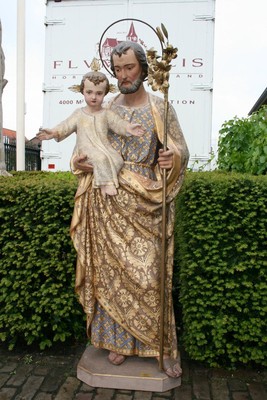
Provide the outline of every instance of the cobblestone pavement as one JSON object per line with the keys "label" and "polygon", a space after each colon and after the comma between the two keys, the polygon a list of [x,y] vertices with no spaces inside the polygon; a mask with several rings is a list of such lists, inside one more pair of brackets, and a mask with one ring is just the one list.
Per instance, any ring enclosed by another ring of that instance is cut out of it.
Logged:
{"label": "cobblestone pavement", "polygon": [[182,357],[183,363],[183,370],[182,385],[178,388],[162,393],[93,388],[76,379],[76,371],[77,365],[85,348],[83,344],[73,346],[55,351],[38,352],[25,349],[9,351],[0,346],[0,400],[165,400],[267,400],[267,370],[261,371],[246,369],[241,369],[234,371],[229,371],[221,369],[209,369],[198,363],[193,362]]}

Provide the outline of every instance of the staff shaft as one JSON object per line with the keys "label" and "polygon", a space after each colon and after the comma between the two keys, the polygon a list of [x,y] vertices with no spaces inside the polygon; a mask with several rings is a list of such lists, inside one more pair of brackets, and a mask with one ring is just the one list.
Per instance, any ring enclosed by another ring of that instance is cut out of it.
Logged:
{"label": "staff shaft", "polygon": [[[163,371],[164,340],[164,324],[165,302],[165,291],[166,259],[166,207],[167,177],[167,173],[166,169],[163,169],[162,174],[162,249],[161,260],[160,283],[160,348],[159,369]],[[167,126],[168,104],[168,92],[164,94],[164,129],[163,146],[163,150],[166,151],[167,149]]]}

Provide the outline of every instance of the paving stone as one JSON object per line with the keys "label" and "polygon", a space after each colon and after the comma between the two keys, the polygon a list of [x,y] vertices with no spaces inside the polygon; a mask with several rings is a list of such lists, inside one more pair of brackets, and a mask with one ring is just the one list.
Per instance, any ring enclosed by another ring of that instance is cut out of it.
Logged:
{"label": "paving stone", "polygon": [[1,373],[0,376],[0,388],[5,384],[10,377],[10,375],[6,373]]}
{"label": "paving stone", "polygon": [[[258,382],[267,382],[267,372],[265,375],[265,372],[257,371],[257,373],[253,375],[253,380],[253,381]],[[248,382],[251,382],[252,380],[252,379],[248,379]]]}
{"label": "paving stone", "polygon": [[69,362],[73,360],[70,357],[66,356],[50,356],[49,359],[50,363],[52,361],[54,365],[58,365],[61,366],[71,363]]}
{"label": "paving stone", "polygon": [[40,359],[40,362],[42,366],[47,366],[45,367],[54,366],[56,362],[56,358],[53,356],[46,355],[42,355]]}
{"label": "paving stone", "polygon": [[36,367],[34,370],[34,374],[36,375],[40,375],[44,376],[48,374],[50,370],[48,367],[40,366]]}
{"label": "paving stone", "polygon": [[80,387],[80,391],[83,392],[92,392],[96,389],[95,388],[82,382],[82,386]]}
{"label": "paving stone", "polygon": [[156,395],[155,397],[153,394],[151,399],[154,400],[169,400],[173,398],[164,396],[164,391],[161,395],[161,396]]}
{"label": "paving stone", "polygon": [[233,377],[239,379],[243,381],[247,381],[248,382],[253,380],[255,381],[259,381],[261,380],[261,376],[260,372],[256,370],[254,371],[253,371],[249,369],[239,369],[241,370],[233,371],[232,373]]}
{"label": "paving stone", "polygon": [[52,396],[51,394],[40,392],[42,393],[40,393],[33,399],[36,400],[52,400]]}
{"label": "paving stone", "polygon": [[231,378],[233,379],[229,379],[228,382],[230,391],[246,391],[247,389],[246,383],[242,381],[239,379]]}
{"label": "paving stone", "polygon": [[262,383],[254,382],[256,383],[252,383],[248,384],[248,390],[252,399],[253,400],[266,400],[267,398],[267,390],[265,390],[264,386]]}
{"label": "paving stone", "polygon": [[2,388],[0,391],[0,399],[3,400],[11,400],[15,394],[16,390],[15,388]]}
{"label": "paving stone", "polygon": [[75,400],[92,400],[93,398],[93,393],[78,393],[75,398]]}
{"label": "paving stone", "polygon": [[[132,394],[130,391],[129,394],[124,394],[117,392],[115,392],[115,398],[113,394],[112,399],[114,398],[114,400],[132,400]],[[111,400],[111,397],[110,398]]]}
{"label": "paving stone", "polygon": [[166,398],[172,397],[172,393],[175,391],[172,390],[168,390],[170,391],[160,392],[153,392],[153,398],[157,396],[160,397],[165,397],[163,398],[168,397]]}
{"label": "paving stone", "polygon": [[[84,346],[79,345],[71,350],[67,348],[65,353],[57,354],[46,352],[13,351],[7,352],[0,347],[0,372],[0,400],[131,400],[260,400],[267,400],[267,370],[251,369],[242,368],[235,371],[229,371],[218,368],[207,368],[196,362],[192,362],[188,358],[182,362],[183,372],[182,385],[170,391],[161,393],[129,390],[120,390],[92,387],[78,380],[76,376],[77,370],[77,364],[84,351]],[[25,363],[26,359],[32,362],[29,364]]]}
{"label": "paving stone", "polygon": [[135,391],[133,399],[136,400],[151,400],[152,394],[151,392],[137,391]]}
{"label": "paving stone", "polygon": [[17,368],[18,364],[17,362],[9,362],[11,363],[7,363],[2,366],[0,370],[0,373],[10,372],[14,371]]}
{"label": "paving stone", "polygon": [[204,367],[199,367],[199,366],[195,368],[194,371],[194,375],[203,376],[203,377],[207,377],[209,373],[209,369]]}
{"label": "paving stone", "polygon": [[33,398],[38,390],[44,378],[43,377],[35,376],[30,376],[24,384],[20,393],[16,396],[15,400],[23,400],[21,399],[29,400],[33,399]]}
{"label": "paving stone", "polygon": [[189,381],[190,371],[189,365],[187,361],[185,362],[183,362],[182,367],[182,372],[183,370],[182,377],[182,384],[183,382],[187,382]]}
{"label": "paving stone", "polygon": [[23,384],[26,380],[33,367],[28,365],[23,365],[23,364],[19,366],[18,367],[15,371],[14,375],[12,375],[8,381],[8,386],[19,386]]}
{"label": "paving stone", "polygon": [[76,391],[80,385],[80,381],[76,378],[70,377],[68,377],[62,386],[61,386],[59,391],[55,398],[55,400],[70,400],[73,398]]}
{"label": "paving stone", "polygon": [[250,400],[250,397],[248,393],[246,392],[233,392],[232,396],[233,400]]}
{"label": "paving stone", "polygon": [[99,388],[98,387],[96,397],[95,395],[94,400],[111,400],[113,395],[114,395],[114,390],[112,389],[107,389]]}
{"label": "paving stone", "polygon": [[213,369],[212,370],[211,375],[211,379],[224,379],[233,378],[233,372],[231,371],[226,370],[222,369],[217,368]]}
{"label": "paving stone", "polygon": [[219,400],[229,400],[230,397],[230,393],[228,387],[227,380],[223,379],[224,380],[220,380],[216,379],[211,382],[211,391],[212,399]]}
{"label": "paving stone", "polygon": [[131,395],[132,394],[132,390],[124,389],[120,389],[116,391],[118,392],[116,393],[126,394],[127,395]]}
{"label": "paving stone", "polygon": [[191,384],[187,383],[182,383],[182,385],[181,386],[174,389],[174,399],[177,400],[191,400],[192,398],[192,388]]}
{"label": "paving stone", "polygon": [[207,379],[203,379],[203,375],[201,374],[194,375],[196,374],[193,375],[193,392],[197,400],[210,400],[210,392],[209,385]]}
{"label": "paving stone", "polygon": [[44,392],[57,392],[60,386],[64,380],[64,371],[61,369],[54,368],[56,369],[51,369],[49,370],[49,374],[47,375],[46,376],[41,387],[41,390]]}

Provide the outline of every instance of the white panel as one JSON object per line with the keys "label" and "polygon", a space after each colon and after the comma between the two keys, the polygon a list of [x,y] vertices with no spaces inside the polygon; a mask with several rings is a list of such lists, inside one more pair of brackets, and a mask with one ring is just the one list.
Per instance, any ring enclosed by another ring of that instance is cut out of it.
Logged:
{"label": "white panel", "polygon": [[[72,85],[80,83],[82,77],[88,70],[93,57],[98,57],[98,45],[103,32],[116,21],[126,18],[140,19],[155,28],[163,22],[169,33],[169,42],[178,48],[178,58],[173,61],[174,66],[171,71],[169,98],[176,110],[187,141],[192,159],[208,160],[211,146],[211,125],[212,103],[214,22],[213,21],[215,0],[162,1],[118,0],[114,1],[102,0],[89,1],[85,0],[55,2],[48,1],[46,19],[47,23],[46,40],[44,99],[44,127],[51,127],[66,118],[70,113],[83,104],[83,96],[68,89]],[[43,141],[43,147],[44,155],[53,157],[44,160],[42,169],[47,169],[48,163],[56,165],[54,170],[69,170],[69,162],[75,142],[75,135],[58,144],[54,141]],[[160,44],[152,29],[145,24],[134,20],[134,25],[138,41],[147,49],[153,46],[159,51]],[[116,24],[109,28],[103,38],[102,45],[106,37],[125,40],[129,31],[130,21]],[[110,81],[116,84],[116,79]]]}

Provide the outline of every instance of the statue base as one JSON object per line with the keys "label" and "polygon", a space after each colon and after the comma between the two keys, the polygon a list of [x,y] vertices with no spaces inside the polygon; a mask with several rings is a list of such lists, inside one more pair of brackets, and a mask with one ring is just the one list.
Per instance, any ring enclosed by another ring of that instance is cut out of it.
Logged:
{"label": "statue base", "polygon": [[107,357],[109,353],[107,350],[97,349],[92,346],[88,346],[84,352],[77,366],[77,378],[88,385],[94,387],[143,391],[160,392],[165,392],[181,385],[181,378],[170,378],[163,372],[159,371],[157,359],[148,357],[141,358],[134,356],[127,357],[123,364],[117,366],[113,365],[108,361]]}

